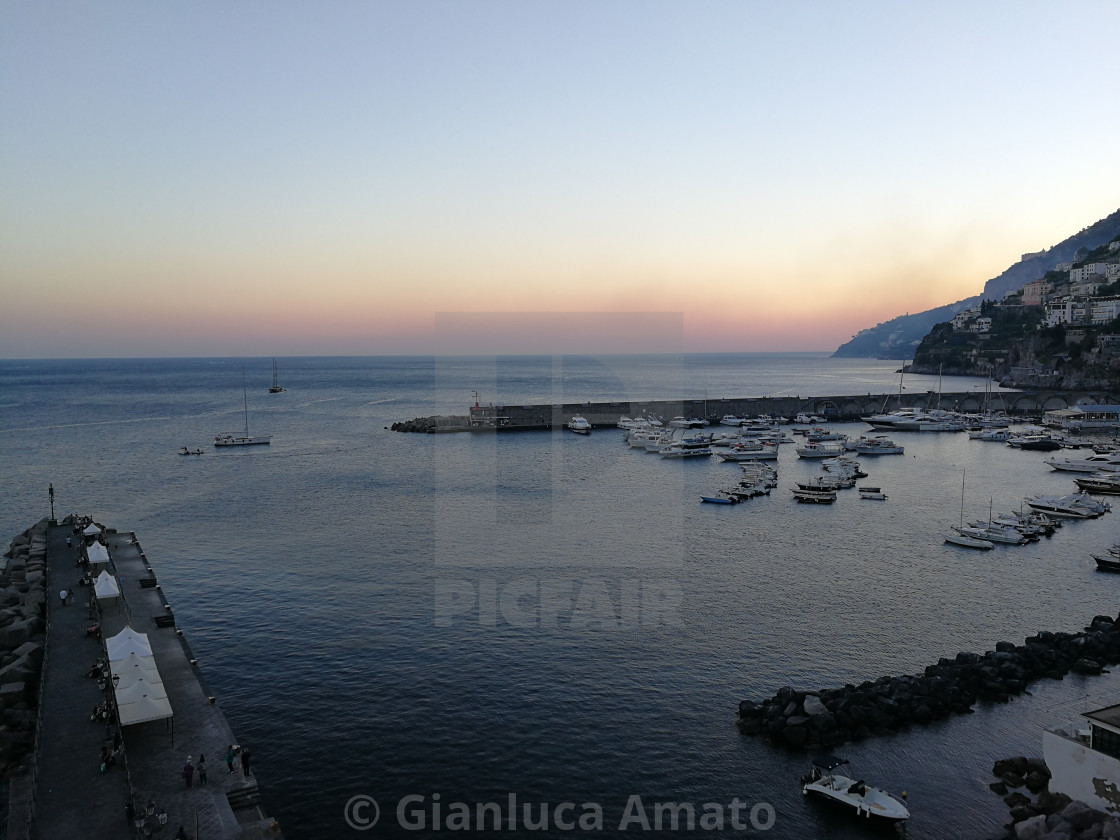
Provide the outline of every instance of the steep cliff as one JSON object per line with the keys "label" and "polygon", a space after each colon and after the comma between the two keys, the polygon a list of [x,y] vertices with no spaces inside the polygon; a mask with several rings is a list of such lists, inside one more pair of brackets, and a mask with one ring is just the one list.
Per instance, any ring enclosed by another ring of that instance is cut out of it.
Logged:
{"label": "steep cliff", "polygon": [[982,292],[975,296],[920,313],[904,315],[861,331],[849,341],[839,347],[833,355],[839,357],[870,357],[900,359],[912,359],[916,349],[935,324],[951,319],[957,313],[976,305],[982,300],[1001,300],[1005,294],[1041,277],[1060,263],[1076,261],[1083,254],[1115,238],[1120,232],[1120,209],[1110,215],[1046,250],[1016,263],[996,277],[987,281]]}

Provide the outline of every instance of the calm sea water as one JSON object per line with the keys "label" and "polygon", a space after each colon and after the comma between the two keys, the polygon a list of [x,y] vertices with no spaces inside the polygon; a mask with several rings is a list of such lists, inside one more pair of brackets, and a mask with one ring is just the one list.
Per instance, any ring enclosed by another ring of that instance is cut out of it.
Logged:
{"label": "calm sea water", "polygon": [[[967,518],[1018,507],[1028,492],[1069,492],[1073,482],[1043,465],[1044,455],[968,440],[964,434],[900,435],[906,455],[868,460],[868,480],[890,494],[886,502],[862,501],[846,492],[830,507],[796,506],[786,488],[820,469],[783,450],[774,494],[729,508],[698,504],[698,495],[731,481],[733,464],[669,462],[625,448],[619,430],[491,436],[394,434],[384,427],[414,416],[463,412],[473,396],[504,403],[896,392],[898,363],[799,353],[712,356],[536,358],[297,358],[278,361],[284,393],[269,395],[270,359],[0,361],[0,536],[7,540],[49,513],[47,486],[54,483],[56,514],[87,513],[109,527],[136,531],[239,738],[255,752],[267,807],[292,839],[363,836],[349,825],[373,814],[357,796],[375,797],[381,808],[377,836],[416,835],[397,824],[397,805],[410,795],[407,820],[445,820],[453,802],[517,804],[550,807],[548,836],[647,835],[634,809],[638,796],[652,827],[655,802],[718,803],[728,824],[698,836],[864,837],[866,827],[802,798],[798,783],[806,759],[737,734],[734,711],[740,698],[767,698],[783,685],[820,689],[922,668],[960,650],[982,651],[1044,629],[1077,631],[1097,613],[1117,613],[1120,577],[1096,574],[1089,554],[1120,538],[1115,515],[1067,526],[1049,541],[979,554],[943,545],[942,534],[960,518],[962,473]],[[1109,676],[1040,684],[1010,704],[842,749],[863,777],[911,797],[910,837],[992,837],[1007,818],[1005,805],[986,788],[993,759],[1017,753],[1041,754],[1041,729],[1119,699],[1120,680]],[[243,430],[243,386],[247,387],[250,431],[274,436],[270,447],[214,452],[213,435]],[[602,807],[602,830],[578,830],[584,802]],[[984,390],[982,381],[945,378],[944,390]],[[729,827],[734,800],[745,803],[746,832]],[[936,377],[906,377],[908,389],[937,389]],[[180,457],[181,445],[207,447],[202,457]],[[629,800],[633,819],[618,831]]]}

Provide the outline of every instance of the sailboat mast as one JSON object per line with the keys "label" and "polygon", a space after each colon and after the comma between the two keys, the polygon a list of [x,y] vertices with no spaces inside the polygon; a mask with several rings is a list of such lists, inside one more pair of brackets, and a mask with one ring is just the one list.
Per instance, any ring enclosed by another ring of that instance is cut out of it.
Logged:
{"label": "sailboat mast", "polygon": [[965,479],[966,470],[962,470],[962,492],[961,496],[960,517],[960,525],[963,529],[963,515],[964,501]]}

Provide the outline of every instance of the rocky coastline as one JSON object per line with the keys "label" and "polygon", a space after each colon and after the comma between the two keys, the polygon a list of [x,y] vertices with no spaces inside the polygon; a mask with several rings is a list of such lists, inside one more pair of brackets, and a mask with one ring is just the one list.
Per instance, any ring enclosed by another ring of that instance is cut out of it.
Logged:
{"label": "rocky coastline", "polygon": [[44,519],[14,538],[3,555],[7,563],[0,573],[0,778],[7,780],[26,771],[28,758],[34,750],[39,692],[44,653],[44,636],[47,593],[46,562],[46,537],[48,520]]}
{"label": "rocky coastline", "polygon": [[1080,633],[1040,632],[1019,645],[1004,641],[983,654],[963,652],[927,667],[922,674],[881,677],[873,681],[831,689],[802,691],[786,686],[765,701],[741,700],[738,709],[738,727],[743,734],[768,738],[773,744],[794,749],[828,748],[936,721],[957,714],[969,714],[976,702],[1007,703],[1012,696],[1024,693],[1031,682],[1041,679],[1062,679],[1065,674],[1101,675],[1105,667],[1120,662],[1120,619],[1099,615]]}
{"label": "rocky coastline", "polygon": [[995,762],[992,772],[997,778],[988,788],[1003,798],[1010,811],[1010,820],[999,840],[1120,840],[1120,819],[1093,808],[1062,793],[1049,791],[1050,771],[1042,759],[1017,756]]}

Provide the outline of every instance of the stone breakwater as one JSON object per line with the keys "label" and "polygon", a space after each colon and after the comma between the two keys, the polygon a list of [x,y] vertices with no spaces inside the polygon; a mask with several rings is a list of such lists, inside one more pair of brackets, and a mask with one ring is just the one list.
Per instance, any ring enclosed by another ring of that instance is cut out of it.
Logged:
{"label": "stone breakwater", "polygon": [[25,771],[27,758],[34,749],[39,688],[44,650],[45,615],[47,596],[46,563],[46,543],[47,523],[46,518],[14,538],[3,556],[7,562],[0,574],[0,778],[8,779]]}
{"label": "stone breakwater", "polygon": [[739,705],[739,729],[745,734],[768,737],[773,743],[793,748],[829,748],[959,714],[968,714],[976,702],[1007,702],[1011,696],[1023,693],[1031,682],[1043,678],[1060,679],[1069,672],[1087,675],[1101,674],[1104,666],[1120,662],[1120,619],[1100,615],[1081,633],[1042,632],[1026,639],[1023,645],[1000,641],[994,650],[981,654],[962,652],[952,659],[943,658],[918,675],[886,676],[860,684],[816,691],[800,691],[784,686],[772,697],[761,702],[742,700]]}
{"label": "stone breakwater", "polygon": [[998,779],[989,785],[990,789],[1002,798],[1010,810],[1011,821],[1002,837],[1006,840],[1115,840],[1120,840],[1120,819],[1095,809],[1063,793],[1049,791],[1051,773],[1043,760],[1018,756],[996,761],[992,772]]}

